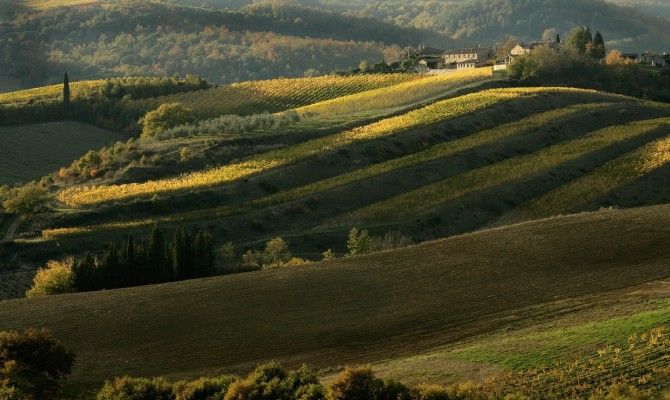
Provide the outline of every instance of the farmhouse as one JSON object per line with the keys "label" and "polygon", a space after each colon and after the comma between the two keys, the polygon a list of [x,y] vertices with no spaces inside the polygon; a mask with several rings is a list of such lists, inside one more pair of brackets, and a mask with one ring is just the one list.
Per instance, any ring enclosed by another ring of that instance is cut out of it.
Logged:
{"label": "farmhouse", "polygon": [[460,69],[475,68],[484,65],[490,58],[492,54],[492,48],[475,47],[473,48],[459,49],[446,51],[443,55],[444,64],[453,68]]}
{"label": "farmhouse", "polygon": [[651,53],[647,52],[642,54],[637,60],[641,64],[652,67],[663,68],[667,66],[667,56],[664,54]]}
{"label": "farmhouse", "polygon": [[547,46],[553,49],[557,49],[560,43],[553,41],[539,41],[537,42],[533,42],[528,44],[522,43],[517,44],[515,47],[511,49],[510,53],[506,60],[507,65],[508,64],[515,60],[519,56],[530,53],[534,49],[544,46]]}

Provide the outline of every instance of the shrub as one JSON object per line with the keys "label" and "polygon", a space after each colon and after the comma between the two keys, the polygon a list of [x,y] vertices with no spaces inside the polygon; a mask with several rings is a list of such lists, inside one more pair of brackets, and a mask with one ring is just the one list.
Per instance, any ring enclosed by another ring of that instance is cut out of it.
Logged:
{"label": "shrub", "polygon": [[2,204],[3,209],[8,213],[13,214],[33,214],[39,212],[44,206],[48,198],[46,190],[34,182],[32,182],[25,185],[9,190],[3,197],[5,198]]}
{"label": "shrub", "polygon": [[174,385],[175,400],[212,400],[223,399],[228,389],[237,379],[236,377],[229,375],[222,375],[222,376],[210,378],[202,378],[189,382],[179,382]]}
{"label": "shrub", "polygon": [[335,253],[329,248],[330,249],[328,249],[322,253],[323,259],[325,261],[335,259],[336,257]]}
{"label": "shrub", "polygon": [[384,236],[380,237],[372,237],[371,242],[371,251],[374,252],[389,250],[407,247],[413,245],[414,243],[413,239],[407,236],[402,235],[399,231],[388,231]]}
{"label": "shrub", "polygon": [[374,374],[370,368],[363,367],[361,368],[346,368],[336,379],[330,386],[330,398],[333,400],[377,400],[383,388],[383,383],[380,379],[376,378]]}
{"label": "shrub", "polygon": [[54,339],[47,330],[28,329],[23,333],[15,332],[0,332],[0,394],[8,398],[41,400],[54,398],[63,379],[70,374],[75,360],[75,355]]}
{"label": "shrub", "polygon": [[349,251],[349,255],[353,256],[357,255],[370,253],[372,249],[372,244],[370,236],[367,230],[360,231],[355,227],[350,230],[347,243],[347,247]]}
{"label": "shrub", "polygon": [[444,387],[437,385],[423,385],[418,387],[417,392],[418,390],[417,400],[450,400],[449,395]]}
{"label": "shrub", "polygon": [[308,261],[293,257],[286,242],[281,237],[277,237],[267,242],[263,251],[256,251],[248,250],[243,256],[242,260],[244,266],[249,267],[256,268],[279,267],[289,265],[299,265],[307,263]]}
{"label": "shrub", "polygon": [[378,396],[378,400],[416,400],[413,392],[410,388],[403,384],[399,382],[392,380],[383,380],[382,388]]}
{"label": "shrub", "polygon": [[144,117],[142,122],[143,126],[142,137],[153,137],[158,135],[171,128],[193,122],[195,118],[192,111],[179,103],[167,103],[160,106],[155,110],[148,112]]}
{"label": "shrub", "polygon": [[26,293],[26,297],[32,297],[57,294],[70,293],[75,291],[73,280],[72,268],[75,261],[71,258],[63,260],[52,260],[48,261],[46,266],[38,270],[33,280],[33,285]]}
{"label": "shrub", "polygon": [[246,116],[234,115],[226,115],[211,119],[203,120],[193,124],[183,124],[166,130],[158,135],[160,139],[167,139],[192,136],[229,134],[242,134],[256,131],[271,130],[275,130],[300,120],[300,115],[294,111],[289,111],[278,114],[265,113]]}
{"label": "shrub", "polygon": [[103,387],[98,393],[96,399],[99,400],[175,400],[172,387],[165,379],[161,378],[150,379],[144,378],[134,378],[126,376],[117,378],[112,381],[106,381]]}
{"label": "shrub", "polygon": [[244,379],[232,383],[224,398],[226,400],[292,400],[300,398],[306,400],[323,400],[323,389],[319,384],[315,374],[305,366],[296,371],[286,372],[278,363],[273,362],[260,365]]}

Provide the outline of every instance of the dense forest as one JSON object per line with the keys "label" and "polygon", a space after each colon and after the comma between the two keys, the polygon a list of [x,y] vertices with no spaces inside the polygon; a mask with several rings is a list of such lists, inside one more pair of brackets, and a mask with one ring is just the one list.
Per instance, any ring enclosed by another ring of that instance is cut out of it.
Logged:
{"label": "dense forest", "polygon": [[444,48],[463,46],[475,43],[492,44],[509,34],[523,40],[538,40],[545,31],[564,34],[577,25],[587,25],[604,33],[608,39],[608,46],[626,51],[663,50],[670,49],[670,26],[663,14],[663,5],[655,0],[644,0],[642,6],[632,0],[612,0],[618,4],[635,6],[635,10],[595,0],[476,0],[435,2],[431,0],[350,0],[302,0],[253,2],[249,0],[178,0],[143,2],[132,0],[120,2],[104,2],[86,7],[54,8],[38,11],[25,9],[20,1],[6,1],[0,14],[0,91],[57,82],[65,69],[76,79],[102,78],[116,76],[163,76],[194,74],[202,76],[212,83],[222,83],[279,77],[309,76],[351,69],[364,60],[371,62],[395,59],[403,47],[422,44]]}
{"label": "dense forest", "polygon": [[214,10],[163,3],[133,1],[85,7],[60,8],[34,13],[12,15],[12,21],[0,24],[0,70],[9,79],[21,78],[25,86],[56,82],[66,69],[76,79],[118,76],[157,76],[195,74],[202,76],[212,83],[220,83],[285,76],[290,77],[328,73],[358,65],[364,59],[374,62],[395,57],[403,46],[425,43],[435,45],[449,42],[443,35],[430,31],[399,27],[367,18],[352,17],[305,7],[269,5],[248,7],[235,11]]}
{"label": "dense forest", "polygon": [[670,10],[668,3],[657,0],[647,0],[644,7],[639,6],[640,1],[628,0],[615,0],[617,4],[634,7],[634,9],[622,7],[597,0],[450,0],[439,2],[428,0],[299,0],[304,4],[313,5],[323,3],[338,11],[360,16],[374,17],[401,26],[436,30],[451,37],[486,43],[492,43],[509,34],[516,36],[523,40],[538,40],[546,29],[555,29],[560,33],[566,33],[577,25],[591,26],[602,31],[612,40],[611,45],[627,50],[641,51],[646,49],[660,51],[670,49],[670,27],[666,18],[656,17],[662,9]]}

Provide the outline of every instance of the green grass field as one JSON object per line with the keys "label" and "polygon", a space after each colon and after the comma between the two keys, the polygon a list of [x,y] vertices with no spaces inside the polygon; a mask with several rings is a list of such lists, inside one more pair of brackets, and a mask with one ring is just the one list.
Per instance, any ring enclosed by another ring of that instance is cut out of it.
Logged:
{"label": "green grass field", "polygon": [[3,150],[0,154],[0,184],[12,184],[39,178],[62,167],[67,166],[90,149],[95,149],[122,139],[122,135],[81,123],[64,121],[60,122],[36,124],[13,127],[0,127],[0,146]]}
{"label": "green grass field", "polygon": [[[668,278],[667,264],[670,259],[669,206],[654,207],[561,217],[464,235],[391,252],[337,260],[307,266],[128,289],[0,302],[0,330],[46,325],[80,356],[70,386],[94,388],[106,378],[122,374],[178,377],[246,370],[262,360],[277,359],[292,367],[306,361],[318,368],[388,359],[428,351],[507,324],[563,313],[555,304],[584,296],[607,296],[608,292]],[[632,328],[651,326],[666,319],[665,314],[650,314],[643,322],[609,326],[603,336],[619,338]],[[478,346],[463,349],[460,356],[474,362],[498,362],[494,351],[484,360],[476,360]],[[494,346],[495,342],[483,342],[479,346]]]}

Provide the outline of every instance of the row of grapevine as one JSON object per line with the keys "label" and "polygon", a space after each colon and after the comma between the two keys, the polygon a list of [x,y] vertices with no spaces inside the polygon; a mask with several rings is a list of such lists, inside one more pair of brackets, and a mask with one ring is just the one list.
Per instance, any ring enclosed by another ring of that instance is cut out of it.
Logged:
{"label": "row of grapevine", "polygon": [[348,118],[353,115],[359,118],[374,117],[385,111],[397,111],[409,105],[419,104],[445,96],[451,90],[463,87],[476,82],[481,82],[492,77],[492,68],[477,68],[479,69],[457,71],[450,74],[429,76],[417,81],[406,82],[395,85],[348,95],[308,105],[295,110],[305,117],[321,121],[338,120],[343,117]]}
{"label": "row of grapevine", "polygon": [[111,201],[117,201],[146,196],[207,188],[235,181],[270,169],[280,167],[325,152],[358,142],[369,141],[396,134],[406,130],[432,124],[444,120],[475,112],[502,102],[510,101],[521,97],[554,92],[570,92],[576,89],[550,88],[516,88],[489,90],[442,101],[430,105],[426,107],[368,125],[325,137],[311,140],[292,146],[257,155],[243,161],[203,171],[186,174],[181,176],[128,184],[70,188],[60,192],[58,197],[61,202],[73,207],[88,206]]}
{"label": "row of grapevine", "polygon": [[632,182],[670,163],[670,136],[655,141],[615,159],[610,161],[601,167],[581,177],[534,200],[520,210],[526,217],[536,218],[545,217],[559,213],[567,212],[580,206],[597,197],[611,192],[617,188]]}
{"label": "row of grapevine", "polygon": [[203,117],[214,117],[230,114],[247,115],[264,112],[278,112],[350,94],[418,80],[425,79],[425,76],[413,74],[365,74],[349,76],[327,76],[311,78],[277,79],[236,83],[192,93],[184,93],[134,101],[128,104],[128,107],[139,109],[144,112],[157,108],[160,104],[179,102],[194,110]]}
{"label": "row of grapevine", "polygon": [[629,123],[624,125],[608,127],[591,133],[581,138],[553,145],[528,155],[507,159],[501,162],[470,171],[371,205],[352,212],[338,219],[341,223],[353,223],[396,220],[413,216],[434,208],[462,196],[551,169],[565,162],[573,160],[616,143],[638,137],[661,128],[670,127],[670,118],[662,118]]}
{"label": "row of grapevine", "polygon": [[[46,86],[6,93],[0,93],[0,106],[7,105],[22,104],[32,101],[36,102],[43,101],[47,102],[57,100],[61,98],[63,89],[62,83]],[[90,80],[86,81],[70,82],[71,94],[72,98],[76,98],[92,89],[95,89],[106,82],[104,80]]]}

